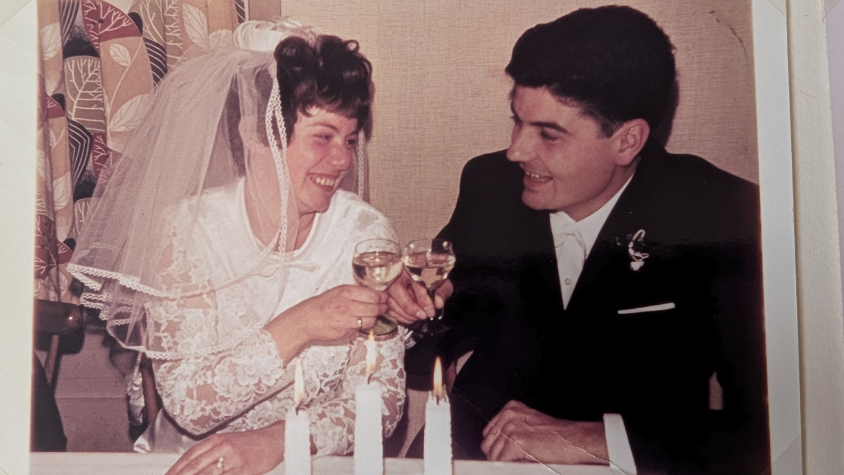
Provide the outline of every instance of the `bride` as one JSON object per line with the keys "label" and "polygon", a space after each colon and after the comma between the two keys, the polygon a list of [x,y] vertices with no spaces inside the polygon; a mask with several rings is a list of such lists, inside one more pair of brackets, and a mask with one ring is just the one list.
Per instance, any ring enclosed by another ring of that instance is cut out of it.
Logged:
{"label": "bride", "polygon": [[[282,461],[286,410],[294,403],[293,370],[296,358],[303,365],[305,393],[301,406],[309,409],[313,451],[318,454],[344,454],[353,450],[355,408],[353,389],[365,376],[365,347],[358,330],[372,326],[376,315],[387,312],[387,296],[354,284],[351,266],[354,244],[369,238],[397,239],[388,219],[353,193],[339,189],[344,181],[354,183],[370,121],[372,96],[371,65],[358,51],[358,43],[315,34],[290,19],[273,22],[246,22],[234,32],[235,45],[204,50],[175,68],[159,86],[149,113],[95,195],[95,203],[69,269],[86,287],[82,303],[100,309],[111,334],[123,345],[146,355],[151,361],[163,409],[136,443],[137,451],[185,452],[168,474],[221,473],[265,473]],[[377,344],[378,356],[373,378],[383,386],[384,432],[389,436],[399,421],[405,401],[402,330]]]}

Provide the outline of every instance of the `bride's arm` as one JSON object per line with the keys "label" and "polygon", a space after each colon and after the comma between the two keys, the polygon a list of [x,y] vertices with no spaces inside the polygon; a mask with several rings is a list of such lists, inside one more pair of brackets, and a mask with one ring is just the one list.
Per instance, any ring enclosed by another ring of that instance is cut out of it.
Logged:
{"label": "bride's arm", "polygon": [[[351,452],[354,447],[355,399],[355,388],[365,380],[366,350],[363,338],[357,338],[353,344],[349,363],[341,385],[336,391],[334,397],[321,404],[311,405],[309,409],[312,439],[319,455],[335,454],[340,455]],[[398,335],[386,341],[376,342],[377,357],[375,369],[370,381],[381,385],[384,437],[392,434],[401,418],[405,399],[404,345],[402,337],[403,329]]]}
{"label": "bride's arm", "polygon": [[[188,253],[184,234],[174,225],[168,234],[170,238],[160,254],[160,286],[171,293],[190,296],[177,299],[155,299],[147,306],[149,345],[158,390],[167,411],[181,427],[196,435],[207,433],[249,409],[292,383],[292,374],[288,369],[290,361],[310,344],[346,342],[357,334],[359,317],[363,326],[373,326],[375,316],[387,311],[387,295],[360,286],[342,285],[305,300],[272,319],[262,328],[253,328],[250,335],[237,334],[250,329],[239,326],[239,322],[266,321],[262,318],[244,318],[245,312],[253,311],[248,296],[234,289],[200,292],[211,281],[209,257],[200,252]],[[228,341],[237,343],[228,348]],[[178,356],[164,359],[168,354]]]}
{"label": "bride's arm", "polygon": [[157,388],[167,412],[181,427],[195,435],[207,433],[234,418],[293,382],[291,375],[278,355],[273,339],[265,332],[261,332],[255,338],[246,340],[225,353],[169,361],[153,360]]}
{"label": "bride's arm", "polygon": [[[311,405],[309,410],[312,438],[318,454],[346,454],[354,449],[355,389],[365,378],[366,352],[365,340],[354,334],[359,332],[354,322],[353,344],[348,365],[343,376],[342,382],[333,395],[321,404]],[[376,342],[377,355],[375,370],[370,380],[382,386],[382,408],[384,436],[392,435],[401,418],[405,400],[404,340],[405,328],[399,325],[398,335],[388,340]],[[390,222],[386,217],[366,209],[349,212],[350,224],[346,226],[338,244],[353,247],[356,243],[367,239],[378,238],[398,240]],[[387,295],[381,294],[385,306],[373,315],[387,313]],[[369,328],[374,324],[374,319],[363,319],[362,328]],[[357,285],[358,289],[367,289]]]}
{"label": "bride's arm", "polygon": [[[200,257],[188,255],[178,243],[181,236],[172,233],[173,238],[165,246],[160,257],[160,276],[162,288],[173,293],[196,294],[190,297],[177,299],[155,298],[147,306],[150,357],[153,363],[157,388],[166,410],[181,427],[196,435],[208,432],[247,410],[291,383],[292,373],[285,369],[287,361],[280,356],[276,343],[267,331],[257,329],[243,339],[231,334],[220,324],[224,321],[238,321],[239,315],[224,315],[217,301],[218,293],[213,291],[196,293],[209,282],[208,269]],[[243,340],[227,348],[226,342]]]}

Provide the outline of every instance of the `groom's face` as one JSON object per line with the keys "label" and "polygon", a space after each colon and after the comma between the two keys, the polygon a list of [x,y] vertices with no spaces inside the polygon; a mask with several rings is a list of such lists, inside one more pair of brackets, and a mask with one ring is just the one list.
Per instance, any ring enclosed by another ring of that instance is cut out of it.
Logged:
{"label": "groom's face", "polygon": [[545,88],[535,88],[515,86],[511,107],[514,121],[510,146],[507,152],[508,159],[519,163],[524,171],[522,200],[529,208],[566,212],[572,219],[579,220],[591,215],[607,202],[624,183],[629,175],[625,175],[617,163],[618,140],[615,135],[607,137],[596,120],[585,114],[579,105],[563,103]]}

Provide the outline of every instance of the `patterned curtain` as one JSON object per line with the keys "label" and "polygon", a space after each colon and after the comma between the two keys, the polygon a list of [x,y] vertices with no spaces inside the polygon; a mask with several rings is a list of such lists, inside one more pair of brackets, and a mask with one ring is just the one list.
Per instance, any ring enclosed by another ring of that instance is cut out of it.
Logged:
{"label": "patterned curtain", "polygon": [[135,0],[126,12],[113,4],[97,0],[46,0],[38,2],[40,40],[38,178],[36,203],[35,298],[72,302],[71,278],[65,269],[82,226],[89,199],[104,170],[118,160],[127,140],[150,106],[155,87],[168,72],[177,67],[184,53],[194,45],[205,46],[230,40],[233,29],[247,18],[248,0]]}

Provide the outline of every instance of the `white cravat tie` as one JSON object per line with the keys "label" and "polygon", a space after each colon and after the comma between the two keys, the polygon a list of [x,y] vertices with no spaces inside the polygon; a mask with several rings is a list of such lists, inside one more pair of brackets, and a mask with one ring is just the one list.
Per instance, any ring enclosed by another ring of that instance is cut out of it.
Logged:
{"label": "white cravat tie", "polygon": [[555,249],[557,258],[558,270],[560,279],[563,303],[564,308],[568,306],[569,301],[581,272],[587,255],[587,247],[582,234],[575,223],[568,223],[563,227],[564,239]]}
{"label": "white cravat tie", "polygon": [[596,241],[601,230],[622,193],[630,182],[629,178],[626,183],[618,190],[614,196],[596,211],[590,215],[577,221],[573,220],[567,213],[562,210],[550,213],[549,221],[557,258],[558,272],[564,308],[566,308],[583,268],[586,259]]}

